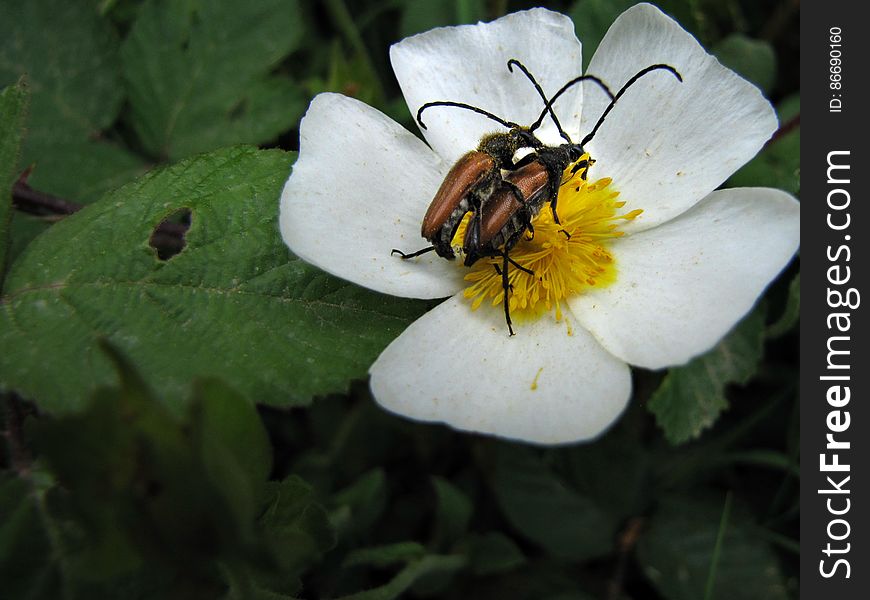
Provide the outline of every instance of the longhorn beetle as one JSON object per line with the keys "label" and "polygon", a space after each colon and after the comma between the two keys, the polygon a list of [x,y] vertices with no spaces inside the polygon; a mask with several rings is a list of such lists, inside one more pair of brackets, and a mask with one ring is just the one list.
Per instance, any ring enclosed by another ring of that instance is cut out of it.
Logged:
{"label": "longhorn beetle", "polygon": [[[474,214],[467,228],[463,242],[464,266],[471,266],[481,258],[499,256],[503,258],[502,268],[495,270],[501,275],[504,294],[504,312],[510,335],[514,334],[510,317],[508,295],[510,288],[507,267],[511,264],[531,275],[535,274],[509,258],[509,252],[519,241],[527,230],[534,234],[532,221],[545,203],[549,202],[553,212],[554,222],[559,223],[556,211],[556,201],[564,172],[571,163],[575,163],[571,171],[572,176],[582,169],[581,176],[584,180],[593,160],[580,160],[585,153],[584,147],[595,135],[606,117],[619,99],[638,79],[655,70],[665,70],[671,73],[682,83],[682,77],[672,66],[656,63],[641,70],[628,80],[612,99],[589,134],[578,144],[572,143],[554,117],[554,121],[568,143],[555,147],[543,146],[517,163],[517,168],[505,176],[505,185],[495,190]],[[547,109],[551,109],[553,103],[566,90],[583,79],[578,77],[565,84],[547,103]],[[519,189],[522,193],[520,201],[507,190]]]}
{"label": "longhorn beetle", "polygon": [[[438,101],[426,103],[418,109],[416,117],[422,129],[427,129],[421,115],[427,109],[438,106],[462,108],[485,116],[509,129],[508,133],[496,133],[485,135],[481,140],[477,149],[462,156],[451,168],[434,197],[422,221],[421,235],[433,245],[412,253],[406,253],[394,248],[391,254],[398,254],[405,260],[434,250],[441,257],[451,259],[455,257],[451,242],[462,219],[469,212],[479,212],[482,204],[499,187],[507,185],[520,203],[524,198],[519,188],[503,178],[502,171],[513,171],[520,165],[514,161],[515,154],[521,147],[541,151],[547,148],[533,133],[541,125],[546,114],[550,114],[563,137],[570,142],[570,138],[563,132],[551,105],[540,86],[525,66],[514,58],[508,62],[508,69],[513,73],[513,66],[517,65],[529,79],[544,102],[545,107],[539,118],[528,127],[506,120],[488,111],[465,103],[449,101]],[[609,97],[613,99],[613,94],[596,76],[587,75],[579,77],[576,81],[590,80],[602,87]],[[552,191],[554,197],[558,190],[557,186]]]}
{"label": "longhorn beetle", "polygon": [[[417,119],[422,128],[426,128],[420,116],[424,109],[434,106],[450,106],[471,110],[494,120],[511,129],[510,133],[485,136],[477,150],[464,155],[452,168],[432,202],[423,220],[422,235],[434,245],[410,254],[395,249],[391,252],[407,259],[435,250],[439,255],[450,259],[454,258],[451,242],[459,225],[467,212],[474,212],[463,241],[464,265],[471,266],[481,258],[500,256],[504,259],[502,268],[495,267],[502,278],[505,316],[510,335],[514,335],[510,315],[508,265],[512,264],[530,275],[535,274],[509,258],[509,252],[519,241],[527,230],[534,234],[532,221],[546,201],[550,203],[555,223],[559,224],[556,204],[564,170],[573,162],[572,175],[583,169],[582,179],[594,160],[580,161],[585,152],[584,147],[594,136],[620,97],[641,77],[655,70],[668,70],[682,83],[682,76],[672,67],[665,64],[653,64],[639,71],[625,83],[615,96],[599,78],[589,75],[579,76],[569,81],[549,99],[528,69],[515,59],[508,60],[508,69],[517,66],[533,84],[546,105],[538,119],[528,127],[524,128],[481,109],[464,103],[440,101],[425,104],[418,110]],[[592,80],[607,92],[611,100],[591,132],[577,145],[561,127],[552,105],[566,91],[583,80]],[[540,126],[548,113],[566,143],[558,146],[545,146],[531,133]],[[513,156],[517,150],[525,147],[533,148],[533,152],[515,162]],[[504,177],[501,170],[509,171]]]}

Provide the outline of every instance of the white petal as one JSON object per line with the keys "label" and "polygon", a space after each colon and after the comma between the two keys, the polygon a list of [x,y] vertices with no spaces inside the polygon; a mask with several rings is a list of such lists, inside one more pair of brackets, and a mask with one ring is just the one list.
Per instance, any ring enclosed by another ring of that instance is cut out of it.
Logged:
{"label": "white petal", "polygon": [[[628,209],[643,208],[643,214],[626,227],[626,231],[645,229],[668,220],[686,210],[717,187],[731,174],[756,154],[777,127],[775,112],[756,87],[720,64],[717,59],[706,53],[696,40],[674,21],[649,4],[640,4],[624,12],[612,25],[592,59],[587,72],[599,76],[610,85],[614,93],[638,71],[652,64],[665,63],[677,69],[683,77],[683,84],[667,71],[651,72],[637,81],[616,104],[587,148],[598,162],[590,173],[595,177],[612,177]],[[583,113],[583,131],[590,132],[607,103],[606,98],[587,89]]]}
{"label": "white petal", "polygon": [[517,335],[509,338],[503,314],[499,308],[486,305],[473,312],[466,300],[457,296],[446,301],[416,321],[384,351],[371,368],[371,389],[378,402],[388,410],[417,420],[443,422],[458,429],[480,432],[542,444],[555,444],[590,439],[602,433],[623,411],[631,392],[630,372],[626,364],[606,352],[587,332],[575,327],[572,335],[568,335],[565,323],[557,323],[550,317],[514,324]]}
{"label": "white petal", "polygon": [[443,177],[438,157],[420,140],[380,112],[356,100],[337,94],[321,94],[314,99],[300,125],[300,153],[281,196],[280,228],[284,241],[296,255],[328,272],[373,290],[404,297],[433,298],[449,296],[462,287],[462,269],[432,253],[406,261],[390,254],[393,247],[408,252],[430,245],[419,235],[422,218]]}
{"label": "white petal", "polygon": [[662,226],[622,238],[612,245],[618,271],[617,281],[607,288],[573,298],[569,303],[575,316],[609,351],[631,364],[653,369],[680,364],[712,348],[750,309],[768,284],[790,260],[799,245],[799,204],[784,191],[762,188],[739,188],[713,192],[694,208]]}
{"label": "white petal", "polygon": [[[412,115],[427,101],[451,101],[468,103],[521,125],[531,125],[545,106],[533,86],[519,70],[507,71],[507,60],[518,59],[532,72],[549,98],[565,83],[582,72],[581,46],[574,34],[573,22],[568,17],[543,9],[534,9],[508,15],[490,23],[439,28],[406,39],[392,47],[390,53],[392,65]],[[451,164],[464,153],[476,147],[484,134],[505,129],[498,123],[469,111],[457,108],[435,107],[424,112],[423,117],[428,129],[423,132],[430,145]],[[581,86],[577,86],[559,100],[559,119],[564,124],[578,125],[582,94]],[[557,143],[559,139],[547,118],[540,134],[542,140]],[[577,129],[567,132],[575,137]]]}

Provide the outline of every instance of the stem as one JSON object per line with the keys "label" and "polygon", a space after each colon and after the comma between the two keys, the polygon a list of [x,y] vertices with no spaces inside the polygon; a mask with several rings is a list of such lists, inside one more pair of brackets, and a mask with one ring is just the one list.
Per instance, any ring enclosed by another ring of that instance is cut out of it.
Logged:
{"label": "stem", "polygon": [[607,596],[608,600],[619,600],[622,596],[623,584],[630,554],[639,540],[644,523],[643,517],[631,517],[618,537],[618,557],[613,576],[608,585],[608,591]]}
{"label": "stem", "polygon": [[[82,209],[84,205],[48,194],[31,188],[22,178],[13,184],[12,199],[14,207],[22,212],[35,215],[61,217],[71,215]],[[155,248],[168,250],[172,254],[177,254],[185,245],[184,237],[189,227],[182,223],[163,221],[156,227],[151,238],[152,244]]]}
{"label": "stem", "polygon": [[15,208],[29,214],[44,215],[70,215],[81,209],[82,205],[33,189],[25,181],[19,180],[14,183],[12,191],[12,198]]}
{"label": "stem", "polygon": [[732,492],[729,490],[726,496],[716,541],[711,559],[711,564],[705,588],[704,600],[712,600],[717,568],[731,510],[732,498]]}
{"label": "stem", "polygon": [[764,146],[766,147],[770,146],[782,138],[795,129],[799,127],[800,123],[800,113],[798,113],[780,126]]}

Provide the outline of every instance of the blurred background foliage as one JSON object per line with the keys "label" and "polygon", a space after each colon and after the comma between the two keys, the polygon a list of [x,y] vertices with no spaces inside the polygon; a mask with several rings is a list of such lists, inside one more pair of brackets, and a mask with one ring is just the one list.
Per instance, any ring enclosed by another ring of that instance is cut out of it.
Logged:
{"label": "blurred background foliage", "polygon": [[[383,297],[328,276],[289,255],[276,230],[277,199],[298,150],[298,122],[313,94],[329,90],[361,98],[416,132],[388,63],[389,44],[432,27],[488,20],[534,4],[515,0],[255,0],[0,0],[0,283],[0,427],[0,594],[5,598],[357,598],[661,599],[665,600],[794,598],[798,588],[798,346],[799,274],[792,264],[756,308],[713,352],[665,373],[635,370],[632,408],[596,443],[544,450],[406,421],[378,410],[365,383],[365,372],[380,350],[431,304]],[[765,149],[725,184],[774,186],[799,194],[799,6],[797,0],[664,0],[658,3],[727,65],[758,85],[776,106],[782,127]],[[634,2],[622,0],[575,0],[545,4],[572,17],[587,60],[615,17]]]}

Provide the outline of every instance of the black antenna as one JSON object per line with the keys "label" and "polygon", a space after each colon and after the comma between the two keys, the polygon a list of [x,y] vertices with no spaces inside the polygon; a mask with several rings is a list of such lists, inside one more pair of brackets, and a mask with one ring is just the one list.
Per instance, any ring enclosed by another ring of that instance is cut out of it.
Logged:
{"label": "black antenna", "polygon": [[593,129],[582,141],[580,145],[583,147],[592,139],[603,122],[618,100],[624,93],[631,86],[640,78],[650,72],[657,70],[665,70],[671,73],[681,82],[683,81],[682,76],[671,66],[664,64],[654,64],[643,69],[630,78],[617,93],[600,117]]}
{"label": "black antenna", "polygon": [[518,124],[505,120],[483,109],[464,103],[448,101],[436,101],[426,103],[418,109],[416,119],[423,130],[428,129],[422,120],[421,115],[424,110],[436,106],[447,106],[467,109],[487,117],[510,129],[517,129],[522,127]]}
{"label": "black antenna", "polygon": [[588,80],[598,84],[611,100],[615,98],[607,85],[597,77],[593,75],[582,75],[571,80],[564,85],[549,101],[537,120],[530,126],[530,130],[533,130],[540,126],[544,118],[548,112],[553,113],[552,106],[559,97],[570,88],[580,82]]}
{"label": "black antenna", "polygon": [[[516,59],[510,59],[507,64],[509,72],[513,73],[513,66],[517,66],[526,76],[532,83],[545,105],[545,112],[548,111],[561,137],[569,143],[573,143],[568,135],[563,129],[555,113],[552,109],[551,103],[547,98],[543,90],[534,77],[526,67]],[[531,133],[542,123],[541,119],[528,129]]]}

